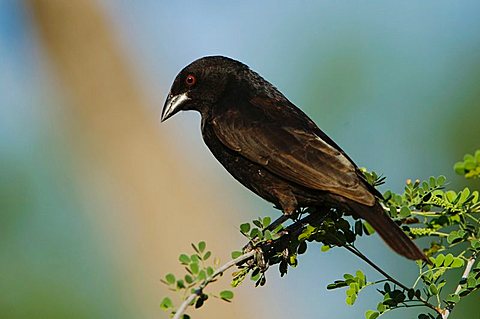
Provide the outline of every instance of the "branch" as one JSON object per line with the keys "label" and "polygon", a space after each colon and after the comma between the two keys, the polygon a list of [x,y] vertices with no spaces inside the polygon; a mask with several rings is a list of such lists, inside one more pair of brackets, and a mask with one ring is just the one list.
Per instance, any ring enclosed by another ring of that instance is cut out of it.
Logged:
{"label": "branch", "polygon": [[[454,293],[456,295],[458,295],[462,288],[462,284],[465,283],[471,271],[476,260],[476,256],[474,253],[468,260],[468,261],[461,279]],[[442,314],[442,319],[447,319],[455,306],[455,304],[451,304],[453,305],[447,307]]]}
{"label": "branch", "polygon": [[196,297],[200,296],[202,293],[204,288],[218,276],[223,274],[227,270],[230,268],[251,258],[255,255],[256,251],[253,250],[240,256],[228,262],[220,267],[195,290],[195,292],[188,296],[180,306],[174,315],[173,319],[180,319],[190,304],[194,301]]}
{"label": "branch", "polygon": [[[251,242],[244,247],[244,251],[249,251],[235,259],[228,262],[219,268],[197,288],[183,302],[175,313],[173,319],[180,319],[190,304],[199,296],[203,293],[203,289],[217,277],[225,272],[225,271],[234,266],[252,258],[257,253],[259,248],[266,256],[271,256],[285,248],[290,240],[298,235],[308,223],[314,221],[321,222],[329,215],[327,214],[323,215],[308,215],[302,219],[295,222],[282,231],[282,236],[276,240],[268,242],[262,243],[256,248]],[[288,216],[283,215],[273,223],[277,226],[281,224],[288,219]],[[271,224],[270,226],[267,228],[271,228]]]}

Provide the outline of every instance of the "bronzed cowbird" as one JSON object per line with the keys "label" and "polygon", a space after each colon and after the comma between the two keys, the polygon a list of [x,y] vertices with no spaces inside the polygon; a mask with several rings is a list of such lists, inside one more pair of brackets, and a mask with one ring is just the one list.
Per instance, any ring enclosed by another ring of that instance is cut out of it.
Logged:
{"label": "bronzed cowbird", "polygon": [[293,214],[297,209],[312,207],[328,207],[346,210],[370,223],[388,245],[396,252],[410,259],[425,259],[426,257],[412,241],[384,211],[379,202],[381,194],[367,182],[363,174],[346,153],[331,139],[303,112],[292,103],[275,87],[243,63],[223,56],[209,56],[197,60],[188,65],[176,76],[162,111],[161,120],[165,121],[181,110],[195,110],[201,113],[201,129],[204,141],[213,154],[234,178],[259,196],[281,208],[284,214]]}

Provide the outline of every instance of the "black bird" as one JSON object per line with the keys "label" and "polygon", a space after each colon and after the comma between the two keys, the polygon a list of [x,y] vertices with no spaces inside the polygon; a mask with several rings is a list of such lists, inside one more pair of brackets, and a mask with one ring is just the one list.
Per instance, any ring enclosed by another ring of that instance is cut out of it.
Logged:
{"label": "black bird", "polygon": [[281,208],[284,214],[291,214],[298,208],[324,206],[346,209],[369,222],[389,246],[398,253],[412,260],[427,259],[412,241],[385,213],[378,200],[382,196],[375,188],[368,184],[356,165],[338,145],[317,127],[315,123],[271,84],[243,63],[226,57],[218,56],[210,56],[196,60],[182,70],[175,79],[164,106],[161,118],[162,122],[182,110],[195,110],[201,113],[201,128],[204,141],[216,158],[235,179],[259,196]]}

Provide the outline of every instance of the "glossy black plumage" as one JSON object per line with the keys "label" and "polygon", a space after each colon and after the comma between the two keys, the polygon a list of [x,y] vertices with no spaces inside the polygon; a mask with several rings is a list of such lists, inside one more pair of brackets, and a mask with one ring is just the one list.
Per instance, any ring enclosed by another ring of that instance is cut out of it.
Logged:
{"label": "glossy black plumage", "polygon": [[224,57],[217,56],[202,58],[185,67],[177,76],[173,84],[162,113],[162,122],[181,110],[195,110],[200,112],[202,117],[202,133],[205,142],[213,154],[234,178],[259,196],[281,208],[285,214],[290,214],[300,207],[323,206],[339,207],[350,211],[369,222],[392,249],[409,259],[425,259],[424,255],[417,247],[384,212],[378,201],[379,193],[365,181],[363,175],[358,168],[339,146],[317,127],[314,122],[268,82],[240,62]]}

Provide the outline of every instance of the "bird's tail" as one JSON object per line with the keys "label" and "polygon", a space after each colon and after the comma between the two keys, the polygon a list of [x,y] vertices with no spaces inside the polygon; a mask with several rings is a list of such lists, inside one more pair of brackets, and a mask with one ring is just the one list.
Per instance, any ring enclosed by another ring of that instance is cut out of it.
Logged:
{"label": "bird's tail", "polygon": [[401,229],[385,212],[378,201],[377,201],[374,206],[368,206],[353,202],[349,202],[350,208],[360,217],[366,220],[378,233],[383,240],[397,253],[409,259],[416,260],[428,260],[424,253],[416,245]]}

